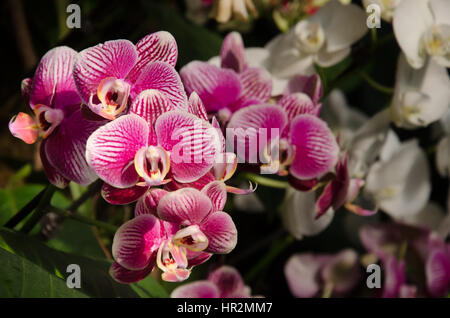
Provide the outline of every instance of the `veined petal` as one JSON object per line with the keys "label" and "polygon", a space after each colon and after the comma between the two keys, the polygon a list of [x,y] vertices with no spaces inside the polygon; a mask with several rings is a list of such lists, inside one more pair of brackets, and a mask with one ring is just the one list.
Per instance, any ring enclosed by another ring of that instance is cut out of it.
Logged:
{"label": "veined petal", "polygon": [[199,265],[204,263],[210,259],[212,255],[211,253],[207,253],[202,251],[200,252],[196,251],[192,251],[188,249],[186,252],[187,252],[188,263],[188,267],[191,267]]}
{"label": "veined petal", "polygon": [[188,112],[202,119],[207,120],[208,120],[206,109],[202,101],[196,92],[192,92],[189,97]]}
{"label": "veined petal", "polygon": [[128,284],[134,283],[139,281],[143,279],[149,275],[152,271],[154,267],[155,263],[155,259],[152,259],[147,267],[141,270],[131,270],[127,269],[119,264],[118,262],[114,262],[109,269],[109,273],[111,277],[119,283]]}
{"label": "veined petal", "polygon": [[208,281],[198,281],[182,285],[174,289],[171,294],[171,298],[219,298],[219,293],[218,289],[216,285]]}
{"label": "veined petal", "polygon": [[92,167],[100,178],[112,186],[119,188],[127,188],[136,184],[138,177],[133,165],[135,155],[138,150],[147,145],[147,141],[149,134],[149,126],[145,119],[133,114],[121,116],[121,117],[103,126],[94,132],[88,139],[86,149],[86,157],[87,161]]}
{"label": "veined petal", "polygon": [[30,96],[30,105],[32,109],[36,105],[41,104],[55,108],[63,108],[64,106],[78,104],[80,103],[80,98],[78,95],[72,75],[72,68],[77,51],[65,46],[61,46],[48,51],[42,58],[37,68],[32,81]]}
{"label": "veined petal", "polygon": [[112,186],[107,183],[104,183],[101,190],[101,194],[104,199],[110,204],[119,205],[128,204],[136,201],[144,195],[149,188],[145,186],[133,186],[129,188],[117,188]]}
{"label": "veined petal", "polygon": [[245,160],[250,163],[257,163],[259,158],[262,156],[262,152],[270,140],[279,138],[283,129],[287,126],[287,117],[285,113],[279,106],[267,104],[268,105],[254,105],[239,110],[233,115],[228,125],[227,134],[232,133],[232,135],[226,137],[227,145],[227,149],[237,150],[238,159]]}
{"label": "veined petal", "polygon": [[429,291],[433,296],[438,297],[444,297],[446,294],[450,286],[450,254],[443,249],[433,249],[425,263],[425,268],[427,283],[427,287]]}
{"label": "veined petal", "polygon": [[421,48],[421,38],[426,30],[433,25],[433,19],[431,11],[428,5],[428,1],[416,0],[407,0],[399,3],[395,11],[393,21],[393,27],[395,36],[399,45],[406,56],[408,61],[413,68],[421,68],[425,62],[425,55]]}
{"label": "veined petal", "polygon": [[162,197],[157,208],[158,217],[166,221],[184,225],[198,224],[202,223],[207,216],[212,212],[213,208],[211,201],[206,195],[195,189],[191,188],[184,188],[168,193]]}
{"label": "veined petal", "polygon": [[89,103],[90,97],[96,94],[98,86],[102,80],[109,77],[113,77],[119,79],[125,79],[126,77],[137,61],[138,55],[134,44],[127,40],[113,40],[88,48],[80,52],[76,57],[73,70],[73,76],[78,92],[85,103]]}
{"label": "veined petal", "polygon": [[133,83],[139,76],[143,68],[150,63],[158,61],[167,63],[173,67],[176,65],[178,54],[178,50],[176,40],[169,32],[163,31],[159,31],[148,35],[139,40],[136,45],[136,48],[138,56],[137,61],[127,78]]}
{"label": "veined petal", "polygon": [[182,83],[180,77],[174,68],[168,64],[163,62],[153,62],[144,67],[137,78],[132,88],[131,93],[132,98],[134,98],[141,92],[148,89],[154,89],[163,92],[177,109],[186,109],[187,105],[187,97]]}
{"label": "veined petal", "polygon": [[62,189],[66,188],[70,181],[60,174],[53,165],[49,162],[45,149],[45,145],[47,141],[48,140],[43,140],[40,146],[39,147],[40,157],[44,170],[45,173],[50,182],[57,187]]}
{"label": "veined petal", "polygon": [[310,115],[299,115],[291,122],[290,141],[295,148],[295,157],[290,167],[290,173],[300,179],[312,179],[320,176],[332,170],[337,162],[338,158],[339,148],[336,142],[335,138],[325,122],[317,117]]}
{"label": "veined petal", "polygon": [[125,223],[119,228],[114,237],[112,248],[112,254],[117,263],[123,267],[130,270],[141,270],[149,266],[150,262],[154,260],[155,254],[161,243],[161,226],[159,221],[155,216],[148,214],[144,215],[141,215]]}
{"label": "veined petal", "polygon": [[156,188],[155,188],[145,193],[145,195],[140,198],[136,205],[135,212],[135,216],[137,216],[143,214],[152,214],[156,216],[157,216],[157,209],[159,202],[163,196],[165,196],[168,192],[162,189]]}
{"label": "veined petal", "polygon": [[397,296],[399,292],[401,287],[405,282],[405,265],[406,265],[405,261],[399,261],[393,256],[388,259],[384,264],[385,275],[386,277],[384,282],[383,291],[383,298],[392,298]]}
{"label": "veined petal", "polygon": [[233,70],[239,73],[243,71],[247,68],[247,65],[245,57],[245,53],[244,44],[241,35],[237,32],[230,32],[224,39],[222,45],[220,54],[221,58],[221,66],[224,68],[228,68]]}
{"label": "veined petal", "polygon": [[203,193],[207,195],[211,200],[216,211],[222,211],[225,206],[227,198],[227,191],[225,183],[222,181],[213,181],[205,186],[201,191]]}
{"label": "veined petal", "polygon": [[218,287],[220,294],[220,298],[228,298],[232,295],[240,291],[245,288],[244,282],[239,272],[234,268],[230,266],[224,266],[220,267],[213,271],[208,275],[208,281],[214,283]]}
{"label": "veined petal", "polygon": [[309,96],[303,93],[292,93],[294,94],[287,95],[281,98],[277,103],[279,105],[284,109],[287,115],[289,121],[293,120],[297,115],[304,114],[308,114],[318,116],[320,111],[320,106],[316,106],[313,102]]}
{"label": "veined petal", "polygon": [[237,74],[233,71],[228,69],[222,69],[216,66],[203,62],[194,61],[188,64],[181,69],[180,74],[187,92],[189,94],[195,92],[199,95],[205,106],[207,112],[215,112],[227,106],[238,99],[242,91],[242,85]]}
{"label": "veined petal", "polygon": [[204,250],[206,252],[221,254],[225,254],[231,252],[237,244],[237,230],[233,221],[231,217],[227,213],[223,212],[213,212],[200,227],[202,231],[207,237],[209,241],[208,247]]}
{"label": "veined petal", "polygon": [[25,113],[21,112],[10,119],[9,125],[9,129],[12,135],[22,140],[28,144],[33,144],[37,139],[39,135],[39,129],[33,117]]}
{"label": "veined petal", "polygon": [[313,103],[317,104],[322,96],[323,90],[322,84],[320,78],[317,74],[310,75],[312,76],[297,75],[291,78],[285,88],[283,94],[284,96],[296,93],[303,93],[309,96]]}
{"label": "veined petal", "polygon": [[208,172],[213,166],[215,159],[221,148],[220,138],[216,129],[207,122],[191,114],[181,111],[172,111],[163,114],[158,118],[155,124],[155,129],[157,136],[158,144],[170,153],[171,171],[175,180],[179,182],[186,183],[193,182]]}
{"label": "veined petal", "polygon": [[248,106],[248,103],[255,104],[263,103],[267,101],[271,97],[272,89],[272,80],[271,75],[267,71],[262,68],[258,68],[250,67],[245,70],[238,75],[242,85],[242,92],[238,100],[232,106],[233,110],[236,110],[243,106]]}

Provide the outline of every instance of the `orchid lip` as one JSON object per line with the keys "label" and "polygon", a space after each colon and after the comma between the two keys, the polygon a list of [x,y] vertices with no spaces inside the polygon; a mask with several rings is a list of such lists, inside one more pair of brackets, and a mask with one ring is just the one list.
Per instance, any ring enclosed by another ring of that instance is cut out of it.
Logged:
{"label": "orchid lip", "polygon": [[64,117],[63,111],[59,109],[54,109],[50,107],[40,104],[35,106],[34,112],[35,112],[37,124],[40,130],[41,135],[44,139],[48,137],[54,130],[62,121]]}
{"label": "orchid lip", "polygon": [[205,234],[201,231],[198,225],[191,225],[179,230],[172,239],[172,242],[177,245],[187,248],[193,251],[203,251],[208,247],[209,241]]}
{"label": "orchid lip", "polygon": [[324,31],[320,24],[316,23],[310,23],[305,21],[298,26],[295,31],[299,42],[300,49],[306,53],[316,53],[320,50],[323,45],[325,41]]}
{"label": "orchid lip", "polygon": [[284,138],[280,139],[281,140],[276,139],[275,142],[270,141],[264,149],[263,157],[264,157],[266,163],[261,166],[261,173],[266,174],[272,174],[276,173],[282,176],[288,175],[288,171],[286,169],[293,161],[295,157],[295,150],[293,146]]}
{"label": "orchid lip", "polygon": [[174,244],[169,240],[165,240],[160,246],[157,253],[157,266],[163,271],[162,275],[162,279],[166,281],[174,282],[178,282],[186,280],[190,275],[190,269],[187,269],[188,263],[186,252],[186,248]]}
{"label": "orchid lip", "polygon": [[158,146],[151,146],[142,148],[136,153],[134,161],[135,168],[138,175],[144,179],[145,183],[149,186],[155,186],[164,184],[170,181],[170,180],[165,179],[170,169],[170,158],[168,153],[162,147]]}
{"label": "orchid lip", "polygon": [[93,112],[107,119],[113,120],[124,111],[128,104],[128,100],[130,92],[130,84],[123,80],[112,77],[107,77],[102,80],[98,86],[96,96],[91,94],[89,102],[89,106]]}
{"label": "orchid lip", "polygon": [[434,56],[445,56],[450,54],[449,49],[449,42],[448,38],[450,37],[450,27],[447,25],[434,25],[425,32],[422,37],[422,48],[424,48],[429,55]]}

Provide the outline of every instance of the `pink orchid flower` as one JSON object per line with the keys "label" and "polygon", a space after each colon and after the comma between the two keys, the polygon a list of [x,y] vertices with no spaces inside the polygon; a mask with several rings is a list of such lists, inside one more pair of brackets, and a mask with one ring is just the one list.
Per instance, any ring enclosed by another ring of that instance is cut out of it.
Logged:
{"label": "pink orchid flower", "polygon": [[46,174],[51,183],[61,188],[66,187],[70,180],[85,186],[96,179],[96,174],[88,165],[84,157],[86,141],[91,133],[104,122],[90,122],[83,118],[80,107],[81,101],[77,92],[72,75],[73,62],[77,53],[69,47],[57,47],[47,52],[41,60],[32,79],[27,79],[22,82],[22,94],[34,113],[34,118],[25,113],[20,113],[11,119],[9,126],[11,133],[30,145],[35,142],[40,135],[43,139],[40,146],[40,157]]}
{"label": "pink orchid flower", "polygon": [[136,217],[120,227],[115,236],[113,246],[113,255],[116,262],[111,268],[111,274],[117,280],[127,283],[141,279],[150,273],[155,264],[163,271],[162,278],[167,281],[183,281],[189,277],[192,266],[198,265],[208,259],[212,253],[228,253],[235,247],[237,240],[237,231],[231,217],[226,213],[221,211],[225,203],[224,198],[226,194],[221,189],[204,191],[189,188],[184,188],[171,193],[160,189],[151,190],[147,195],[149,204],[136,207]]}
{"label": "pink orchid flower", "polygon": [[177,109],[164,94],[156,90],[145,90],[137,96],[130,108],[129,114],[124,115],[95,131],[88,140],[86,155],[87,160],[97,174],[105,183],[102,190],[103,198],[113,204],[126,204],[138,200],[150,187],[162,185],[174,180],[180,183],[189,183],[197,180],[208,172],[213,166],[220,151],[220,140],[216,129],[205,120],[193,114],[198,111],[190,103],[187,110]]}
{"label": "pink orchid flower", "polygon": [[[390,298],[395,297],[414,297],[417,295],[428,295],[436,297],[442,297],[446,295],[450,287],[450,246],[440,237],[436,234],[425,228],[421,228],[398,223],[378,223],[365,225],[360,231],[360,238],[362,243],[367,250],[381,261],[382,268],[385,272],[386,278],[381,296]],[[417,284],[417,281],[409,281],[408,268],[420,268],[424,268],[425,280],[422,284],[412,285],[410,283]]]}
{"label": "pink orchid flower", "polygon": [[271,97],[272,83],[270,74],[262,68],[249,67],[245,59],[243,42],[240,34],[236,32],[232,32],[226,36],[223,42],[220,54],[221,60],[221,67],[206,62],[194,61],[188,64],[181,69],[180,74],[187,93],[197,92],[204,103],[208,114],[217,114],[218,120],[223,123],[226,123],[234,112],[249,105],[264,103]]}
{"label": "pink orchid flower", "polygon": [[250,287],[246,286],[239,272],[234,268],[230,266],[221,266],[213,271],[208,275],[207,279],[185,284],[174,289],[171,294],[171,298],[251,298],[251,292]]}
{"label": "pink orchid flower", "polygon": [[285,276],[290,290],[295,297],[304,298],[310,298],[318,295],[319,291],[329,295],[342,296],[349,293],[358,283],[361,277],[360,268],[358,262],[358,254],[353,250],[347,249],[333,255],[329,254],[317,254],[305,253],[292,255],[288,260],[284,269]]}
{"label": "pink orchid flower", "polygon": [[84,50],[77,55],[73,70],[73,75],[77,89],[83,101],[93,113],[107,119],[112,120],[124,113],[129,105],[133,102],[140,92],[149,89],[161,91],[176,107],[183,107],[187,100],[180,78],[174,67],[177,61],[178,51],[176,41],[170,33],[162,31],[147,35],[135,45],[127,40],[119,40],[109,41]]}

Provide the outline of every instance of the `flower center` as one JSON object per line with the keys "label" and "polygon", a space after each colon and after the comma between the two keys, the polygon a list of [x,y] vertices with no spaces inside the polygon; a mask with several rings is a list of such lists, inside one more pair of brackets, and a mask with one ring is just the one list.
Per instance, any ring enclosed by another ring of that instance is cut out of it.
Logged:
{"label": "flower center", "polygon": [[134,161],[135,168],[138,175],[144,179],[144,184],[137,184],[142,185],[155,186],[164,184],[170,181],[170,179],[165,180],[165,178],[170,169],[170,158],[168,153],[160,146],[150,146],[146,148],[142,148],[136,153]]}
{"label": "flower center", "polygon": [[429,55],[434,56],[443,57],[450,60],[450,25],[435,25],[426,31],[422,37],[422,45],[423,47]]}
{"label": "flower center", "polygon": [[193,251],[202,251],[208,247],[209,241],[205,235],[200,229],[198,225],[190,225],[178,231],[173,238],[172,241],[175,244],[189,249]]}
{"label": "flower center", "polygon": [[325,42],[325,38],[323,29],[320,24],[316,23],[311,23],[306,21],[302,21],[296,26],[294,31],[296,36],[297,41],[297,45],[300,50],[306,53],[311,54],[317,53],[321,48]]}
{"label": "flower center", "polygon": [[91,95],[89,106],[93,112],[105,118],[112,120],[114,119],[125,110],[127,104],[130,91],[130,85],[126,81],[112,77],[108,77],[101,81],[97,89],[97,95]]}
{"label": "flower center", "polygon": [[36,105],[34,110],[36,117],[36,121],[39,128],[41,134],[43,138],[47,138],[62,121],[64,117],[63,111],[59,109],[54,109],[44,105]]}
{"label": "flower center", "polygon": [[295,151],[294,149],[285,138],[280,139],[276,138],[271,139],[264,149],[263,158],[265,159],[263,165],[261,165],[261,173],[266,174],[272,174],[276,173],[280,175],[284,176],[288,174],[287,169],[286,171],[287,166],[291,164],[295,157]]}
{"label": "flower center", "polygon": [[165,240],[160,246],[157,253],[157,266],[163,271],[162,276],[163,281],[178,282],[186,280],[190,275],[190,269],[187,269],[188,263],[186,252],[186,247],[178,246],[169,240]]}

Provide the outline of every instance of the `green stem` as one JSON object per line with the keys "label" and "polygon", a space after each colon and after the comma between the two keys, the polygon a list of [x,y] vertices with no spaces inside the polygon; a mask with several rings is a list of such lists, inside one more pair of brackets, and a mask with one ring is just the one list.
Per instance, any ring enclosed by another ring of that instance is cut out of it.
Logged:
{"label": "green stem", "polygon": [[274,243],[269,250],[265,255],[248,273],[245,277],[245,282],[251,282],[263,272],[273,261],[277,257],[292,243],[294,242],[294,236],[289,235],[282,239],[275,242]]}
{"label": "green stem", "polygon": [[73,213],[67,210],[66,211],[55,207],[51,206],[48,211],[54,212],[61,216],[65,218],[69,218],[80,222],[83,223],[101,228],[111,232],[114,233],[117,231],[118,227],[115,226],[111,224],[93,219],[83,216],[82,215]]}
{"label": "green stem", "polygon": [[24,225],[20,231],[24,233],[29,233],[40,220],[42,217],[46,212],[46,208],[49,204],[52,197],[56,189],[56,188],[53,184],[49,184],[45,190],[45,191],[38,205],[37,206],[35,211],[27,221]]}
{"label": "green stem", "polygon": [[4,225],[7,228],[13,229],[13,228],[31,213],[37,206],[38,205],[47,189],[48,188],[45,188],[40,192],[30,201],[20,210]]}
{"label": "green stem", "polygon": [[370,86],[379,91],[386,94],[391,95],[394,93],[394,89],[390,87],[385,86],[381,84],[380,84],[371,78],[369,75],[362,71],[360,71],[359,74]]}
{"label": "green stem", "polygon": [[372,46],[375,47],[376,47],[377,43],[377,30],[376,28],[372,28],[371,30],[371,34]]}
{"label": "green stem", "polygon": [[285,189],[289,186],[288,182],[276,180],[270,178],[262,177],[262,176],[251,173],[242,173],[240,176],[261,185],[268,187],[281,189]]}
{"label": "green stem", "polygon": [[334,286],[335,285],[331,282],[329,282],[325,284],[322,294],[322,298],[329,298],[331,297]]}

